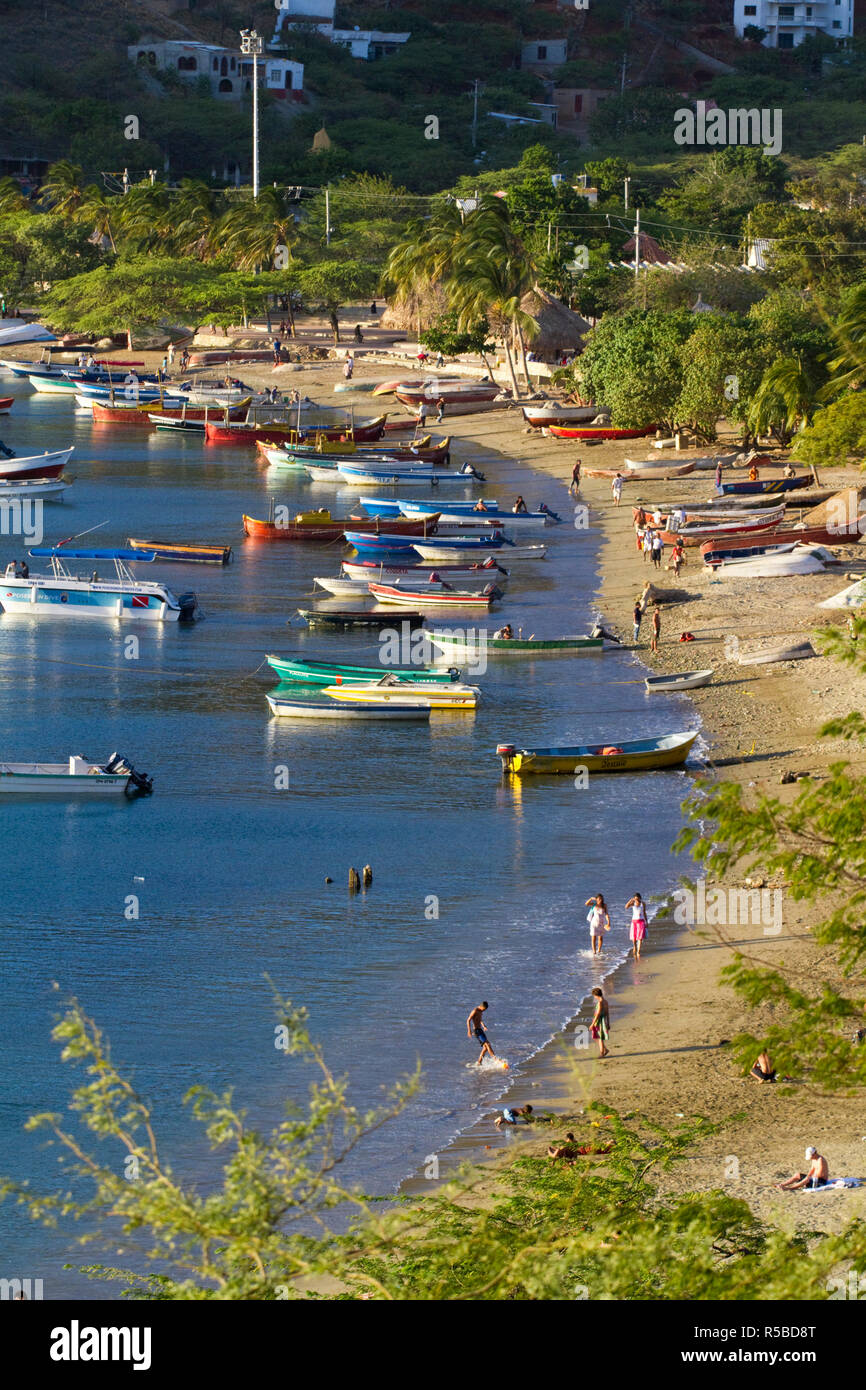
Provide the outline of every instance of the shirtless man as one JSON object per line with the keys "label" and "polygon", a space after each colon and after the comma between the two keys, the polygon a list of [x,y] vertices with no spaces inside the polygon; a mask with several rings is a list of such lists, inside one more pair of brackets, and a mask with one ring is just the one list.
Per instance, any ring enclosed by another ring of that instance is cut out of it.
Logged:
{"label": "shirtless man", "polygon": [[819,1153],[812,1145],[805,1149],[805,1157],[809,1162],[809,1168],[805,1174],[798,1172],[786,1181],[776,1185],[781,1190],[790,1191],[804,1188],[808,1186],[817,1187],[826,1185],[829,1180],[829,1168],[826,1158]]}
{"label": "shirtless man", "polygon": [[485,1056],[496,1057],[488,1040],[484,1026],[483,1014],[489,1006],[487,1001],[483,1001],[480,1005],[476,1006],[467,1018],[467,1036],[471,1039],[474,1033],[475,1038],[482,1045],[477,1065],[481,1064]]}

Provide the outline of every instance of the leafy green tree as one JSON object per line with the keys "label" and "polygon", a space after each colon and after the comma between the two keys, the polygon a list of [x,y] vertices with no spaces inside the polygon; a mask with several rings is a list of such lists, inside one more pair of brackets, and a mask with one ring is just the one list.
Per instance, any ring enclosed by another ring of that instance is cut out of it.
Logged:
{"label": "leafy green tree", "polygon": [[765,154],[760,149],[742,146],[730,146],[701,157],[697,167],[671,189],[664,192],[658,197],[658,206],[675,222],[687,222],[704,229],[709,228],[736,235],[741,231],[746,214],[752,209],[773,199],[776,204],[782,199],[786,170],[781,160]]}
{"label": "leafy green tree", "polygon": [[766,369],[750,403],[747,417],[749,428],[754,435],[772,434],[783,446],[788,444],[797,430],[804,428],[810,423],[819,402],[821,388],[826,383],[826,373],[816,371],[811,364],[796,356],[786,356],[776,360]]}
{"label": "leafy green tree", "polygon": [[694,330],[685,342],[682,351],[682,388],[676,407],[677,423],[688,423],[695,432],[708,439],[715,439],[717,421],[721,418],[745,421],[749,403],[761,380],[761,367],[753,326],[747,321],[711,314],[698,315]]}
{"label": "leafy green tree", "polygon": [[631,310],[604,317],[588,337],[580,362],[583,395],[610,410],[614,425],[629,428],[641,428],[657,423],[675,424],[678,404],[683,391],[683,347],[695,328],[695,316],[682,310],[669,314],[652,311]]}
{"label": "leafy green tree", "polygon": [[632,166],[625,160],[612,155],[601,160],[587,161],[584,167],[591,184],[599,189],[599,192],[605,195],[621,195],[624,190],[624,182],[631,172]]}
{"label": "leafy green tree", "polygon": [[319,305],[326,311],[334,336],[335,344],[340,342],[338,310],[348,304],[368,299],[376,290],[379,278],[375,267],[356,260],[340,261],[324,261],[305,268],[298,273],[298,283],[305,301],[310,305]]}
{"label": "leafy green tree", "polygon": [[858,392],[846,392],[840,399],[816,410],[809,425],[795,439],[792,450],[793,455],[809,466],[844,467],[851,463],[866,467],[866,394]]}
{"label": "leafy green tree", "polygon": [[49,288],[70,277],[79,275],[98,265],[102,257],[100,251],[89,239],[85,230],[54,214],[34,215],[27,211],[0,217],[0,282],[9,305],[16,306],[41,300]]}
{"label": "leafy green tree", "polygon": [[490,326],[486,316],[464,329],[459,328],[457,312],[451,311],[438,317],[421,333],[420,342],[432,351],[448,356],[458,356],[462,354],[474,354],[481,355],[488,366],[487,355],[495,350],[495,344],[489,341]]}

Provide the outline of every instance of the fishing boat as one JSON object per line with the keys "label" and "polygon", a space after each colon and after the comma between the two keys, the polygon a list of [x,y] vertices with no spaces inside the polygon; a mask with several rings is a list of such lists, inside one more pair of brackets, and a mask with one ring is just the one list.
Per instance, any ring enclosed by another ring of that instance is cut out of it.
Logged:
{"label": "fishing boat", "polygon": [[579,425],[553,425],[549,426],[550,434],[554,437],[564,439],[590,440],[594,439],[605,440],[625,440],[644,437],[654,434],[658,426],[654,424],[643,428],[633,429],[627,429],[610,426],[598,425],[583,426]]}
{"label": "fishing boat", "polygon": [[[399,499],[379,497],[373,498],[363,496],[358,499],[359,507],[373,515],[424,515],[437,509],[437,499],[416,499],[404,501]],[[463,519],[473,519],[478,505],[477,500],[455,500],[449,499],[447,504],[450,514],[460,513]],[[487,512],[496,511],[499,505],[495,499],[481,499]],[[482,513],[477,514],[483,519]]]}
{"label": "fishing boat", "polygon": [[387,675],[381,681],[361,684],[350,683],[336,684],[324,688],[321,693],[339,701],[382,704],[387,705],[416,704],[432,710],[455,709],[474,710],[480,698],[479,687],[453,682],[446,685],[435,685],[396,680]]}
{"label": "fishing boat", "polygon": [[603,413],[595,406],[570,405],[563,402],[547,401],[542,404],[523,407],[522,414],[526,423],[535,428],[545,428],[551,425],[573,425],[594,420]]}
{"label": "fishing boat", "polygon": [[19,499],[62,501],[64,493],[72,483],[62,475],[57,478],[38,478],[18,480],[0,480],[0,496],[6,500]]}
{"label": "fishing boat", "polygon": [[[768,460],[761,458],[754,460],[752,456],[737,452],[737,453],[697,456],[682,461],[691,462],[697,471],[707,471],[720,467],[724,468],[732,466],[737,460],[741,460],[745,463],[754,461],[760,464],[766,464]],[[650,469],[664,466],[664,462],[657,458],[652,458],[636,460],[626,457],[624,461],[625,467],[630,470]]]}
{"label": "fishing boat", "polygon": [[274,453],[282,452],[307,461],[328,463],[339,457],[351,462],[375,462],[384,458],[391,459],[398,458],[447,465],[450,454],[451,438],[447,436],[433,443],[430,433],[418,439],[404,443],[393,441],[383,444],[356,442],[352,440],[318,440],[278,446],[267,446],[261,442],[257,445],[260,449],[271,448]]}
{"label": "fishing boat", "polygon": [[452,483],[465,485],[470,480],[485,481],[485,476],[466,463],[457,473],[449,474],[436,469],[434,465],[420,465],[415,466],[398,461],[393,465],[382,464],[375,467],[358,466],[354,464],[340,463],[336,469],[342,480],[355,486],[387,486],[428,483],[434,485]]}
{"label": "fishing boat", "polygon": [[279,422],[260,424],[254,422],[222,423],[207,421],[206,437],[210,443],[229,444],[257,444],[259,440],[274,444],[299,442],[303,434],[338,440],[345,439],[356,442],[363,440],[372,441],[381,437],[387,416],[382,415],[366,422],[351,425],[345,424],[338,427],[325,427],[299,432],[296,425]]}
{"label": "fishing boat", "polygon": [[267,655],[265,659],[278,676],[281,681],[314,686],[328,686],[346,682],[365,683],[379,680],[388,675],[399,681],[407,681],[413,683],[449,684],[457,680],[459,673],[452,669],[444,670],[425,667],[403,668],[365,667],[348,664],[319,661],[314,659],[300,658],[294,661]]}
{"label": "fishing boat", "polygon": [[705,542],[701,547],[702,558],[705,564],[712,567],[726,560],[741,558],[749,558],[772,552],[791,551],[799,544],[839,545],[840,536],[826,527],[798,528],[790,527],[777,527],[756,536],[732,536],[723,540]]}
{"label": "fishing boat", "polygon": [[757,480],[750,480],[728,483],[722,483],[719,490],[722,494],[775,493],[783,493],[811,487],[813,482],[812,478],[808,475],[803,475],[799,477]]}
{"label": "fishing boat", "polygon": [[813,658],[818,655],[811,643],[807,640],[799,643],[779,645],[759,651],[740,653],[738,659],[740,665],[749,665],[776,664],[781,662]]}
{"label": "fishing boat", "polygon": [[494,629],[489,631],[469,628],[463,631],[432,629],[427,636],[431,645],[439,650],[441,658],[467,665],[467,659],[485,652],[505,654],[536,656],[540,655],[601,652],[604,648],[603,637],[583,636],[571,636],[556,638],[521,637],[507,638],[496,637]]}
{"label": "fishing boat", "polygon": [[656,770],[683,765],[698,735],[696,731],[638,740],[547,748],[522,749],[513,744],[499,744],[496,751],[501,760],[503,771],[512,774],[564,774],[574,776],[577,772],[602,773]]}
{"label": "fishing boat", "polygon": [[8,413],[11,409],[14,403],[15,398],[10,396],[11,397],[0,397],[0,413]]}
{"label": "fishing boat", "polygon": [[480,523],[500,523],[510,531],[515,528],[536,528],[559,524],[562,518],[543,504],[535,511],[517,512],[486,506],[482,509],[474,507],[469,510],[451,509],[447,503],[438,511],[427,504],[409,503],[399,503],[400,511],[407,517],[423,517],[436,514],[441,524]]}
{"label": "fishing boat", "polygon": [[194,545],[156,542],[132,538],[127,538],[127,546],[132,550],[150,552],[158,559],[165,561],[188,563],[203,563],[225,565],[232,561],[232,548],[210,545]]}
{"label": "fishing boat", "polygon": [[[311,610],[299,609],[297,613],[312,627],[347,629],[357,627],[385,629],[393,620],[396,615],[368,610]],[[421,613],[401,611],[399,615],[401,626],[405,623],[410,629],[424,627],[425,617]]]}
{"label": "fishing boat", "polygon": [[648,693],[672,693],[704,687],[711,682],[714,672],[713,668],[707,668],[702,670],[681,672],[673,674],[649,677],[645,679],[645,685]]}
{"label": "fishing boat", "polygon": [[[418,537],[435,533],[436,522],[369,518],[334,519],[326,508],[297,514],[292,518],[277,519],[277,508],[272,508],[273,515],[266,521],[243,515],[244,531],[248,537],[278,541],[306,541],[327,542],[357,534],[365,539],[370,536],[369,546],[375,545],[375,538],[381,535],[399,537]],[[386,548],[399,548],[399,539],[395,546]]]}
{"label": "fishing boat", "polygon": [[441,542],[437,544],[413,543],[413,549],[422,559],[437,563],[450,560],[468,554],[481,561],[491,558],[499,559],[506,564],[519,560],[542,560],[546,554],[546,547],[542,545],[531,545],[519,546],[507,540],[498,542],[493,538],[469,541],[461,538],[451,538],[447,543]]}
{"label": "fishing boat", "polygon": [[450,415],[466,414],[503,406],[510,402],[510,398],[496,382],[471,381],[457,382],[444,382],[431,379],[425,382],[419,387],[398,386],[394,393],[399,402],[416,413],[422,404],[428,408],[436,408],[440,399],[444,401],[446,413]]}
{"label": "fishing boat", "polygon": [[334,700],[326,702],[295,700],[269,695],[266,697],[272,713],[278,717],[317,719],[420,721],[430,719],[430,706],[422,703],[369,703],[349,704]]}
{"label": "fishing boat", "polygon": [[776,529],[778,522],[772,516],[768,519],[758,519],[741,522],[737,521],[686,526],[673,531],[663,529],[659,532],[665,544],[673,545],[677,540],[681,540],[686,547],[701,545],[707,541],[723,540],[728,537],[757,535]]}
{"label": "fishing boat", "polygon": [[[161,582],[136,581],[127,567],[131,561],[153,562],[153,553],[122,549],[81,549],[59,546],[33,548],[28,553],[32,558],[49,558],[52,573],[18,576],[9,572],[15,568],[11,564],[0,579],[0,606],[8,616],[40,616],[84,618],[115,618],[127,620],[164,622],[194,620],[198,606],[195,593],[186,593],[177,597]],[[95,570],[89,575],[73,575],[67,567],[74,560],[110,562],[114,566],[116,579],[100,581]]]}
{"label": "fishing boat", "polygon": [[[371,594],[371,583],[383,583],[399,589],[408,588],[428,594],[453,592],[455,587],[476,591],[487,587],[490,582],[490,572],[480,570],[471,575],[461,578],[457,587],[450,582],[454,576],[449,573],[443,578],[434,570],[406,570],[401,576],[379,575],[379,566],[367,571],[364,577],[356,578],[342,576],[332,577],[314,577],[314,585],[335,597],[362,596]],[[508,582],[507,577],[497,578],[497,587]]]}
{"label": "fishing boat", "polygon": [[[124,403],[112,403],[87,398],[95,424],[109,424],[148,430],[168,421],[196,422],[203,428],[205,420],[215,414],[215,407],[189,405],[186,401],[173,405],[148,402],[143,406],[134,400]],[[229,420],[242,419],[249,404],[249,397],[234,406],[227,408]],[[225,419],[225,409],[219,409],[220,418]]]}
{"label": "fishing boat", "polygon": [[724,580],[788,577],[818,573],[825,569],[824,559],[811,548],[798,546],[790,551],[778,551],[755,557],[729,558],[714,566],[714,575]]}
{"label": "fishing boat", "polygon": [[866,578],[860,578],[838,593],[821,602],[818,606],[823,609],[839,609],[860,607],[866,600]]}
{"label": "fishing boat", "polygon": [[0,458],[0,480],[47,479],[60,477],[74,450],[74,445],[67,449],[30,456],[13,456],[9,458]]}
{"label": "fishing boat", "polygon": [[493,580],[501,586],[508,580],[508,570],[491,558],[479,564],[440,564],[434,569],[413,555],[404,557],[399,555],[391,560],[361,557],[353,561],[342,561],[341,571],[347,578],[366,581],[382,579],[386,582],[406,578],[411,582],[424,583],[440,574],[449,580],[485,583]]}
{"label": "fishing boat", "polygon": [[455,375],[441,375],[443,376],[413,379],[391,379],[379,383],[373,390],[372,394],[378,396],[395,393],[398,389],[405,391],[422,389],[426,384],[434,382],[441,387],[447,384],[475,385],[475,383],[469,379]]}
{"label": "fishing boat", "polygon": [[475,607],[487,610],[504,595],[496,585],[488,585],[482,591],[454,590],[447,584],[405,590],[397,586],[370,582],[369,592],[379,603],[400,606],[414,606],[419,609],[432,607],[451,608]]}
{"label": "fishing boat", "polygon": [[71,755],[66,763],[0,763],[0,796],[11,795],[37,796],[42,795],[78,796],[131,795],[151,793],[153,786],[152,778],[136,771],[132,764],[115,752],[104,765],[94,763],[80,755]]}
{"label": "fishing boat", "polygon": [[686,504],[681,504],[664,511],[659,508],[633,507],[633,517],[637,522],[640,511],[644,512],[645,524],[652,529],[671,530],[681,529],[690,525],[703,523],[724,524],[728,522],[737,522],[744,524],[755,521],[774,521],[779,525],[784,518],[785,504],[783,500],[771,508],[757,509],[753,512],[739,509],[722,510],[714,508],[694,509]]}
{"label": "fishing boat", "polygon": [[694,463],[676,464],[670,463],[663,466],[650,469],[634,469],[625,471],[613,468],[595,469],[584,467],[582,471],[584,475],[591,477],[600,477],[612,479],[616,477],[621,477],[624,484],[635,481],[648,482],[673,480],[687,476],[694,471]]}

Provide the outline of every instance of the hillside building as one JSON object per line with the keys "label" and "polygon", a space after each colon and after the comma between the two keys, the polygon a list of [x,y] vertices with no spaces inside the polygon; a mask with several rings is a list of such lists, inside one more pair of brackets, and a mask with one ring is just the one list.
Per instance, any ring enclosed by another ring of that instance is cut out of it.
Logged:
{"label": "hillside building", "polygon": [[[252,58],[240,54],[239,50],[205,43],[170,40],[151,40],[127,46],[127,54],[132,63],[154,71],[174,71],[182,79],[193,82],[206,77],[215,96],[230,100],[239,100],[252,91]],[[281,57],[268,56],[261,59],[260,90],[266,90],[283,99],[302,100],[304,65]]]}
{"label": "hillside building", "polygon": [[822,35],[844,42],[852,37],[854,24],[854,0],[811,0],[811,4],[799,0],[795,3],[782,3],[778,0],[734,0],[734,29],[741,38],[747,26],[755,26],[766,31],[762,46],[789,49],[799,46],[807,37]]}
{"label": "hillside building", "polygon": [[390,32],[359,29],[339,29],[335,27],[336,0],[288,0],[278,8],[275,32],[268,46],[272,50],[281,47],[285,42],[284,30],[314,29],[330,42],[346,48],[352,56],[366,61],[379,59],[393,53],[410,39],[411,32]]}

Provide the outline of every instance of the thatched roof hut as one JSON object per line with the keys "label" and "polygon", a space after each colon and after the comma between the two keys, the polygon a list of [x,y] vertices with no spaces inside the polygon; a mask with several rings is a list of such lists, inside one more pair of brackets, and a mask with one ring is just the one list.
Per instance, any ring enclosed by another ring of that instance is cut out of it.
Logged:
{"label": "thatched roof hut", "polygon": [[539,359],[555,361],[563,354],[569,355],[582,349],[584,336],[590,331],[591,326],[589,322],[546,291],[539,287],[523,296],[520,307],[537,321],[537,329],[526,333],[528,344]]}

